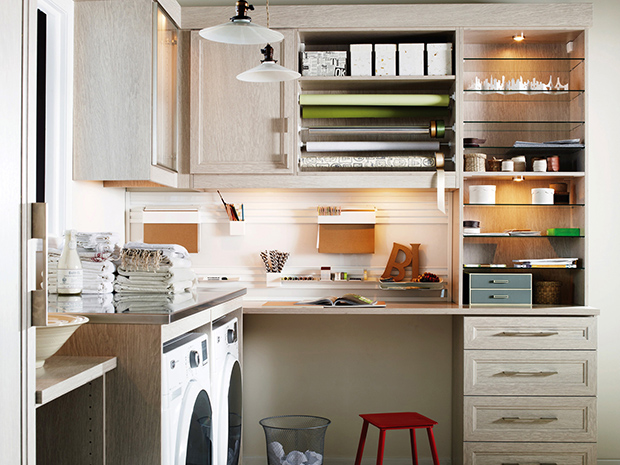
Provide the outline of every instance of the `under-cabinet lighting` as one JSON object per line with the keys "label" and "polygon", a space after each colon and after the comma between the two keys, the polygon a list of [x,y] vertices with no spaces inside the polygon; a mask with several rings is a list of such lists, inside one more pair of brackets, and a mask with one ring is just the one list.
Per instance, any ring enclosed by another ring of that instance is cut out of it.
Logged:
{"label": "under-cabinet lighting", "polygon": [[524,176],[520,175],[516,176],[514,176],[512,180],[516,182],[520,182],[524,181]]}
{"label": "under-cabinet lighting", "polygon": [[515,35],[512,37],[514,41],[520,42],[524,40],[525,38],[523,32],[521,32],[520,35]]}

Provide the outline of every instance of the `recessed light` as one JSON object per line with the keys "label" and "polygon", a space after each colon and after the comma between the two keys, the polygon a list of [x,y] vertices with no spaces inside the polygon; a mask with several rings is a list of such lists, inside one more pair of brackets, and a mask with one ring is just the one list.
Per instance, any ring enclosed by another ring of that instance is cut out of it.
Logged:
{"label": "recessed light", "polygon": [[523,33],[521,31],[520,35],[516,35],[512,37],[514,41],[520,42],[524,40],[525,38]]}
{"label": "recessed light", "polygon": [[516,182],[520,182],[524,181],[524,176],[520,175],[516,175],[518,176],[514,176],[512,180]]}

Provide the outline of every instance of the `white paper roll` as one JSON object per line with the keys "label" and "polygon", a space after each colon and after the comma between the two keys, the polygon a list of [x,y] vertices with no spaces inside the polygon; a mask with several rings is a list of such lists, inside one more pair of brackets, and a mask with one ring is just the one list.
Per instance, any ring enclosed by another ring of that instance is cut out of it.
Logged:
{"label": "white paper roll", "polygon": [[306,152],[352,152],[375,151],[436,151],[440,149],[440,145],[439,141],[345,141],[327,141],[323,142],[306,142]]}

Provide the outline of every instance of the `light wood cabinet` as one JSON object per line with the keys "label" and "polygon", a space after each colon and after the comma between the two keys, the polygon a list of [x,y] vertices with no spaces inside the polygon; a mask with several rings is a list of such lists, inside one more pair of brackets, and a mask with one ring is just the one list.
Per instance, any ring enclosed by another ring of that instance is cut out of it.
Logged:
{"label": "light wood cabinet", "polygon": [[[192,55],[191,78],[191,174],[226,174],[241,175],[272,174],[294,174],[296,123],[295,82],[271,83],[259,83],[243,82],[236,79],[237,74],[259,65],[262,58],[259,45],[232,45],[203,40],[196,31],[191,33],[191,51]],[[275,58],[281,66],[296,68],[296,35],[294,30],[281,30],[285,37],[283,41],[272,44]],[[244,186],[244,176],[236,178],[239,187]],[[262,187],[278,187],[277,185],[267,184]]]}
{"label": "light wood cabinet", "polygon": [[101,180],[112,186],[160,186],[181,187],[183,183],[178,174],[183,141],[179,135],[178,112],[183,100],[178,98],[183,75],[179,70],[182,37],[174,24],[157,4],[149,0],[132,0],[123,2],[104,0],[100,1],[77,2],[75,6],[74,141],[73,155],[75,180]]}

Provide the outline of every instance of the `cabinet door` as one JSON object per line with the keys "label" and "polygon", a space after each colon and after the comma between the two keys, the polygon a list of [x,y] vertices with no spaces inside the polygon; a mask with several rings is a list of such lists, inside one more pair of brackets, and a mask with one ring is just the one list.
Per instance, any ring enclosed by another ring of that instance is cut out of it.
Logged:
{"label": "cabinet door", "polygon": [[[258,174],[293,173],[294,169],[295,87],[296,81],[280,83],[252,83],[239,81],[235,77],[240,73],[259,65],[262,58],[261,46],[221,44],[202,39],[197,32],[192,32],[191,105],[191,172],[195,174],[207,173],[224,174]],[[285,38],[281,43],[273,44],[275,57],[279,64],[291,68],[296,68],[295,30],[282,30]]]}

